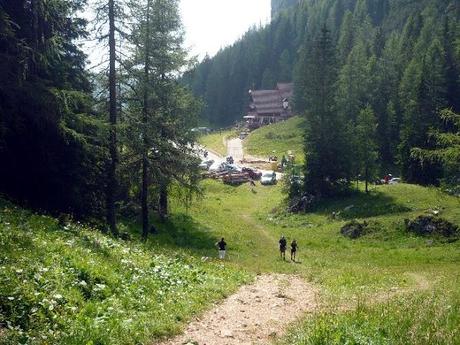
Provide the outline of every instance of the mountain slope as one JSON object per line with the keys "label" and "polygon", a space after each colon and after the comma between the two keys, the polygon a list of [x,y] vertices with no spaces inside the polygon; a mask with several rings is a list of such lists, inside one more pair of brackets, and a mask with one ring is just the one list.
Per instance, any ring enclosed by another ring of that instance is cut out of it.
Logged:
{"label": "mountain slope", "polygon": [[[330,31],[338,50],[342,51],[343,57],[338,63],[337,69],[343,68],[353,47],[362,37],[369,53],[377,55],[385,48],[392,50],[392,56],[400,56],[394,82],[389,87],[398,88],[403,76],[413,57],[426,49],[436,36],[442,36],[444,23],[448,22],[451,37],[458,37],[460,29],[458,23],[460,11],[454,0],[423,0],[419,1],[371,0],[303,0],[295,7],[274,18],[270,25],[262,28],[252,28],[238,41],[221,51],[212,58],[208,58],[184,75],[183,82],[191,88],[195,94],[203,98],[206,105],[202,115],[205,120],[215,126],[225,126],[242,119],[249,101],[248,89],[273,88],[277,81],[291,81],[297,79],[301,73],[296,67],[302,55],[302,48],[306,47],[325,24]],[[459,43],[457,39],[455,51],[451,58],[458,71],[460,60]],[[299,112],[305,110],[301,100],[297,96],[297,107]],[[273,3],[275,11],[283,5],[284,1],[277,1]],[[450,93],[454,99],[454,89],[458,91],[458,80]],[[359,35],[349,35],[350,31]],[[420,62],[424,57],[416,57]]]}
{"label": "mountain slope", "polygon": [[285,10],[299,3],[299,0],[272,0],[271,3],[271,14],[272,18],[274,18],[284,10]]}

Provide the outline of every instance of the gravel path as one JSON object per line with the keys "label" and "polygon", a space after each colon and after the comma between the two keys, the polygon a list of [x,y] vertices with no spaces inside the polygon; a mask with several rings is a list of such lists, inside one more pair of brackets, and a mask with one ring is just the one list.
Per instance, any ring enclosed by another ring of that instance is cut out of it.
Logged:
{"label": "gravel path", "polygon": [[277,337],[283,335],[287,325],[295,321],[307,313],[312,313],[317,309],[316,289],[298,276],[275,274],[258,276],[253,284],[241,287],[235,294],[229,297],[217,306],[189,324],[184,334],[161,343],[161,345],[257,345],[268,344]]}
{"label": "gravel path", "polygon": [[244,158],[243,144],[241,139],[237,138],[234,138],[227,141],[227,155],[233,157],[235,162],[238,163]]}

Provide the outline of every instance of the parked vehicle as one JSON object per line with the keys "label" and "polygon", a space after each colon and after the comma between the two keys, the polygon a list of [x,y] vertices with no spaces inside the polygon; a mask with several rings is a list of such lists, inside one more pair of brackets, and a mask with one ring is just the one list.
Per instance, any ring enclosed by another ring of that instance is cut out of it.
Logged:
{"label": "parked vehicle", "polygon": [[209,171],[214,172],[241,172],[241,168],[239,166],[225,162],[215,162],[210,166]]}
{"label": "parked vehicle", "polygon": [[243,140],[249,135],[249,131],[242,131],[239,136],[240,139]]}
{"label": "parked vehicle", "polygon": [[262,176],[262,174],[261,172],[249,167],[243,167],[242,170],[242,172],[247,173],[249,177],[253,180],[260,180]]}
{"label": "parked vehicle", "polygon": [[206,160],[202,161],[199,165],[199,168],[203,170],[209,170],[209,169],[212,165],[214,162],[214,160]]}
{"label": "parked vehicle", "polygon": [[392,185],[396,184],[401,183],[401,179],[399,178],[391,178],[389,182],[390,185]]}
{"label": "parked vehicle", "polygon": [[260,181],[262,185],[275,185],[277,182],[276,173],[274,172],[267,172],[262,174],[261,179]]}
{"label": "parked vehicle", "polygon": [[228,171],[237,172],[241,173],[242,172],[242,168],[239,166],[235,164],[229,164],[228,163],[227,168]]}

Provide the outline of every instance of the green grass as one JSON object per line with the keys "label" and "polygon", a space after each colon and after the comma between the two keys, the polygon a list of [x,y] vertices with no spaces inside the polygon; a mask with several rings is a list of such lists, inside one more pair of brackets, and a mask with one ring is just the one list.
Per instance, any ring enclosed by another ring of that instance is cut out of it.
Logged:
{"label": "green grass", "polygon": [[203,260],[176,246],[175,249],[157,246],[153,241],[145,244],[137,240],[128,242],[117,240],[77,223],[61,227],[55,219],[27,212],[2,201],[0,207],[0,334],[0,344],[133,344],[148,343],[158,337],[177,333],[189,318],[230,293],[239,285],[249,280],[251,275],[230,265],[223,265],[215,260]]}
{"label": "green grass", "polygon": [[456,290],[445,293],[446,285],[441,289],[435,289],[429,292],[411,294],[374,306],[363,304],[349,312],[324,312],[310,318],[292,328],[287,337],[279,342],[279,345],[317,345],[326,344],[330,345],[353,344],[398,345],[414,344],[421,345],[446,344],[452,345],[460,343],[460,295],[457,290],[460,282],[459,277],[448,286]]}
{"label": "green grass", "polygon": [[[441,210],[441,216],[460,225],[460,201],[435,189],[403,184],[391,186],[378,186],[368,195],[361,192],[347,198],[320,205],[311,213],[304,215],[294,215],[283,212],[281,186],[257,187],[253,191],[249,186],[231,187],[212,181],[205,181],[204,186],[207,192],[205,198],[193,206],[188,212],[205,238],[217,238],[223,235],[229,244],[229,261],[256,273],[275,272],[299,274],[321,288],[321,300],[327,308],[316,317],[310,318],[289,333],[283,344],[397,344],[412,343],[429,344],[438,333],[440,338],[434,344],[452,344],[451,340],[459,336],[460,320],[458,316],[460,291],[458,265],[460,261],[460,242],[450,243],[440,238],[429,239],[409,234],[404,230],[404,218],[411,219],[435,209]],[[277,242],[281,234],[287,235],[288,240],[297,239],[300,249],[298,253],[301,263],[284,262],[278,258]],[[341,226],[351,219],[366,220],[371,224],[372,231],[361,239],[351,240],[343,237],[340,233]],[[372,302],[376,296],[386,296],[394,289],[408,293],[377,305],[361,306]],[[357,297],[362,305],[345,312],[338,307]],[[419,279],[428,282],[428,291],[418,291]],[[332,219],[331,212],[340,212],[339,219]],[[428,336],[424,327],[429,324],[434,319]],[[328,328],[329,323],[335,327]]]}
{"label": "green grass", "polygon": [[292,151],[296,158],[296,163],[301,163],[304,161],[303,144],[304,133],[303,128],[304,120],[300,117],[294,117],[286,121],[262,127],[252,132],[244,141],[245,154],[246,153],[250,155],[263,157],[265,158],[273,154],[273,150],[280,159],[282,155],[287,155],[288,151]]}
{"label": "green grass", "polygon": [[[298,274],[318,287],[323,308],[292,329],[281,344],[457,344],[459,338],[460,264],[460,242],[450,243],[441,238],[425,238],[406,233],[403,219],[412,219],[433,209],[440,210],[441,216],[460,225],[460,200],[434,189],[411,185],[378,186],[368,195],[360,192],[347,198],[320,204],[309,214],[292,215],[284,212],[282,186],[232,187],[213,180],[205,180],[201,185],[206,194],[187,209],[177,197],[171,200],[172,214],[168,222],[159,227],[159,233],[145,244],[139,243],[136,238],[129,242],[112,239],[77,223],[62,229],[53,218],[33,214],[8,204],[0,206],[0,324],[9,324],[4,343],[19,343],[29,337],[29,343],[44,343],[43,336],[52,344],[122,344],[143,343],[160,336],[175,334],[195,314],[211,306],[212,302],[223,298],[258,273],[280,272]],[[284,262],[278,258],[277,242],[281,234],[299,242],[298,263]],[[352,218],[371,223],[371,232],[357,240],[350,240],[340,235],[340,227]],[[217,262],[214,243],[223,236],[228,244],[228,260],[223,264]],[[375,304],[375,296],[386,296],[393,290],[406,292]],[[340,212],[340,217],[332,219],[331,212]],[[427,285],[419,291],[420,281]],[[358,299],[358,306],[349,302]]]}
{"label": "green grass", "polygon": [[231,138],[238,136],[236,131],[232,129],[233,130],[217,131],[207,135],[203,135],[199,137],[198,142],[202,145],[214,151],[223,156],[227,155],[227,148],[225,144],[225,141]]}

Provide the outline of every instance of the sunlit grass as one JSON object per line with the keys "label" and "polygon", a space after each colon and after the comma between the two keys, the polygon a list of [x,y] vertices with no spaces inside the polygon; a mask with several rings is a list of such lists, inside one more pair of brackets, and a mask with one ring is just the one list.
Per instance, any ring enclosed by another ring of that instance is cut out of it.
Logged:
{"label": "sunlit grass", "polygon": [[80,224],[72,224],[62,227],[52,218],[33,214],[3,202],[0,208],[0,327],[5,329],[5,334],[0,337],[0,344],[125,344],[146,343],[158,337],[177,333],[188,319],[205,308],[214,301],[219,300],[250,279],[251,275],[229,265],[223,265],[215,260],[202,260],[177,247],[173,250],[156,246],[152,243],[143,244],[137,240],[127,242],[111,238]]}
{"label": "sunlit grass", "polygon": [[210,134],[200,136],[198,140],[199,143],[207,148],[212,150],[223,156],[227,155],[227,149],[225,141],[231,138],[239,136],[235,130],[224,130],[222,131],[216,131]]}
{"label": "sunlit grass", "polygon": [[[436,210],[449,221],[460,224],[460,201],[435,189],[410,185],[378,186],[368,195],[361,193],[319,205],[309,214],[292,215],[284,212],[282,186],[227,186],[217,181],[207,180],[202,182],[204,196],[187,208],[179,199],[171,199],[172,217],[164,224],[155,223],[160,232],[145,243],[139,242],[139,226],[132,225],[133,241],[116,240],[81,224],[70,224],[63,228],[52,218],[31,213],[4,202],[0,207],[0,324],[6,334],[0,343],[61,344],[121,344],[144,343],[163,335],[176,334],[188,320],[251,279],[254,274],[275,272],[299,274],[319,288],[323,310],[303,322],[284,339],[284,344],[357,344],[366,343],[379,344],[430,343],[438,333],[438,344],[447,344],[458,336],[458,320],[460,243],[449,243],[441,238],[425,238],[406,233],[403,220]],[[370,222],[372,231],[358,240],[349,240],[340,234],[340,227],[351,219]],[[280,261],[277,241],[282,234],[299,242],[298,263]],[[222,237],[228,242],[228,257],[224,263],[218,262],[215,242]],[[374,302],[375,296],[384,296],[380,303]],[[333,219],[332,212],[340,215]]]}
{"label": "sunlit grass", "polygon": [[302,163],[304,160],[303,148],[304,128],[303,130],[304,122],[302,118],[297,116],[282,122],[262,127],[252,132],[244,141],[244,145],[245,153],[255,156],[266,158],[274,153],[281,159],[282,155],[287,155],[290,150],[295,156],[297,163]]}

